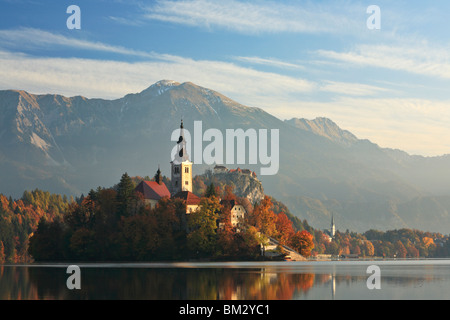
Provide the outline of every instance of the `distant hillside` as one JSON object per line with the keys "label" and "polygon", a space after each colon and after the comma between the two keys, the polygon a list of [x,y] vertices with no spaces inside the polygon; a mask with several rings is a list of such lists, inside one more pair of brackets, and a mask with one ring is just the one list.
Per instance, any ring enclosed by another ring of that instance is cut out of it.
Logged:
{"label": "distant hillside", "polygon": [[[215,127],[223,132],[227,129],[279,129],[280,135],[279,147],[280,163],[278,174],[273,176],[259,176],[260,165],[245,165],[249,169],[257,173],[266,193],[283,202],[295,216],[307,220],[315,228],[327,228],[332,212],[336,219],[337,229],[363,231],[376,227],[382,230],[405,227],[423,229],[446,233],[450,228],[450,206],[447,198],[450,194],[450,156],[432,157],[412,156],[400,150],[384,149],[370,141],[359,139],[327,118],[308,120],[298,118],[283,121],[258,108],[244,106],[217,92],[194,84],[163,80],[138,93],[133,93],[114,100],[67,97],[52,94],[36,95],[20,90],[0,90],[0,193],[20,197],[24,190],[44,189],[54,193],[78,196],[99,185],[112,186],[125,171],[132,176],[153,176],[159,164],[163,175],[170,176],[170,154],[175,143],[171,139],[172,130],[178,129],[182,117],[187,130],[194,131],[194,121],[202,121],[203,131]],[[211,165],[197,164],[193,166],[194,174],[202,174]],[[227,164],[231,170],[244,165]]]}

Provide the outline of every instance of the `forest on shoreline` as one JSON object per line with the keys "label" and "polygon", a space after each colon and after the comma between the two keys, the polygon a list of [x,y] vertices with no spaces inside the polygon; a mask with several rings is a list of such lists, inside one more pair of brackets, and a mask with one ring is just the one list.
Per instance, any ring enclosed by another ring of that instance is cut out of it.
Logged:
{"label": "forest on shoreline", "polygon": [[[88,195],[74,199],[40,190],[26,191],[20,199],[15,200],[0,194],[0,263],[18,263],[40,261],[176,261],[196,259],[223,260],[260,260],[260,245],[266,242],[269,236],[295,249],[306,257],[320,255],[396,258],[450,258],[450,236],[438,233],[407,229],[385,231],[369,230],[363,233],[337,231],[335,237],[331,241],[324,231],[309,226],[307,222],[292,216],[283,204],[268,196],[255,204],[235,196],[231,187],[210,185],[201,197],[201,209],[195,214],[185,215],[185,204],[180,199],[162,198],[155,209],[142,204],[142,195],[134,192],[135,180],[124,174],[118,185],[112,188],[98,188],[90,191]],[[234,199],[242,204],[248,213],[238,230],[230,224],[230,209],[221,205],[220,199]],[[224,227],[218,228],[219,222]]]}

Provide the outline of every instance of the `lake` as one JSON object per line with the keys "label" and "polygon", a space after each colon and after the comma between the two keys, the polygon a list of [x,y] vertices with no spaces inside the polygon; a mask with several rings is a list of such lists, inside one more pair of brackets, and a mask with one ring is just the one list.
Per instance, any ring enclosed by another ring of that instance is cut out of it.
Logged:
{"label": "lake", "polygon": [[[150,300],[233,300],[351,300],[434,299],[450,299],[450,260],[382,260],[378,261],[315,261],[293,262],[243,262],[207,263],[79,263],[81,290],[68,290],[66,283],[71,274],[66,273],[69,264],[0,265],[0,300],[72,300],[76,299],[115,300],[141,299]],[[379,267],[380,289],[369,289],[367,283],[372,274],[366,271],[371,264]]]}

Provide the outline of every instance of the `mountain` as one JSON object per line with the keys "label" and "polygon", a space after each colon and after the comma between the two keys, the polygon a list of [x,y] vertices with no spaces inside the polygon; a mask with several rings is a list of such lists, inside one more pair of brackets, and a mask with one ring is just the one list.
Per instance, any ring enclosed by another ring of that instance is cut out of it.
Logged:
{"label": "mountain", "polygon": [[[187,131],[194,133],[194,121],[202,121],[202,132],[214,127],[225,134],[226,129],[279,129],[279,172],[272,176],[259,175],[261,165],[226,165],[230,168],[247,168],[257,173],[265,192],[286,204],[292,213],[317,228],[327,228],[333,213],[338,230],[365,231],[372,228],[383,230],[406,227],[447,233],[450,228],[450,156],[432,157],[413,156],[402,151],[382,148],[367,140],[361,140],[327,118],[281,120],[258,108],[244,106],[217,92],[194,84],[163,80],[138,93],[133,93],[116,100],[92,99],[81,97],[66,97],[51,94],[37,95],[18,90],[0,90],[0,193],[20,197],[23,191],[38,188],[61,194],[79,195],[99,186],[113,186],[125,171],[134,176],[153,176],[160,164],[163,174],[170,176],[170,155],[175,142],[171,140],[172,132],[179,127],[181,118]],[[194,164],[194,174],[201,174],[214,166],[203,164]],[[203,148],[211,143],[203,141]],[[244,149],[247,163],[249,155]]]}
{"label": "mountain", "polygon": [[348,146],[350,146],[358,140],[352,133],[346,130],[342,130],[338,125],[331,120],[323,117],[320,117],[312,120],[293,118],[289,120],[285,120],[285,122],[300,129],[322,136],[334,142]]}

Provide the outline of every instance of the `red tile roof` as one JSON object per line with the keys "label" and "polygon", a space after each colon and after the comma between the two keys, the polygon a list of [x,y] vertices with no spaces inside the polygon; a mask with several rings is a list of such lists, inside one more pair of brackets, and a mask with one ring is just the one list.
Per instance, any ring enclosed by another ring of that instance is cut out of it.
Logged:
{"label": "red tile roof", "polygon": [[174,198],[178,198],[183,200],[186,201],[186,205],[197,205],[199,204],[201,199],[197,196],[191,192],[187,191],[182,191],[173,196]]}
{"label": "red tile roof", "polygon": [[168,189],[164,183],[158,184],[157,182],[153,181],[142,181],[135,189],[135,191],[140,192],[143,194],[145,199],[158,200],[163,197],[167,196],[170,197],[170,193]]}

